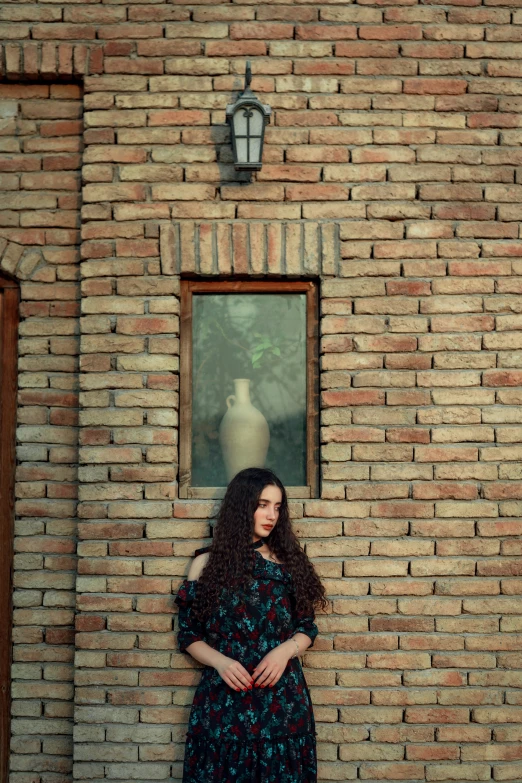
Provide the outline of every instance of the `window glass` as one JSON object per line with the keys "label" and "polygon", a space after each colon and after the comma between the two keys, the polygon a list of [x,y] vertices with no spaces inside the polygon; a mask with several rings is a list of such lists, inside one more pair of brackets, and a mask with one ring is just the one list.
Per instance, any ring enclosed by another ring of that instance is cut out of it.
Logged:
{"label": "window glass", "polygon": [[224,487],[241,468],[257,465],[271,468],[287,486],[306,486],[306,294],[258,294],[252,293],[202,294],[194,293],[192,316],[192,465],[191,485],[195,487]]}

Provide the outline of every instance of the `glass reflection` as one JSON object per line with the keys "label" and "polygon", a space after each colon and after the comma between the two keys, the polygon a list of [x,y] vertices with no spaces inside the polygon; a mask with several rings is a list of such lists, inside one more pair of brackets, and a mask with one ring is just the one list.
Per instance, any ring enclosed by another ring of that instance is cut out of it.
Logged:
{"label": "glass reflection", "polygon": [[302,486],[306,484],[306,296],[302,294],[193,294],[192,486],[223,487],[241,467],[263,464],[274,470],[288,486]]}

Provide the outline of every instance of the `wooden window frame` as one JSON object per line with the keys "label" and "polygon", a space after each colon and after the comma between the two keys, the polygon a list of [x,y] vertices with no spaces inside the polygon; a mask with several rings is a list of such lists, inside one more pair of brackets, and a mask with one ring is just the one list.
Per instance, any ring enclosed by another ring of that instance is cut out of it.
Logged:
{"label": "wooden window frame", "polygon": [[203,280],[183,279],[181,284],[180,355],[180,397],[179,498],[217,499],[223,497],[226,487],[191,487],[192,407],[192,295],[203,293],[304,293],[306,297],[306,372],[307,422],[306,487],[286,487],[289,498],[310,498],[319,497],[319,381],[318,355],[319,321],[318,315],[319,297],[318,283],[314,281],[262,280]]}
{"label": "wooden window frame", "polygon": [[15,436],[17,388],[17,341],[19,310],[19,288],[16,282],[0,273],[0,616],[2,620],[2,642],[0,646],[0,780],[8,781],[9,761],[11,690],[10,686],[12,654],[12,589],[14,510]]}

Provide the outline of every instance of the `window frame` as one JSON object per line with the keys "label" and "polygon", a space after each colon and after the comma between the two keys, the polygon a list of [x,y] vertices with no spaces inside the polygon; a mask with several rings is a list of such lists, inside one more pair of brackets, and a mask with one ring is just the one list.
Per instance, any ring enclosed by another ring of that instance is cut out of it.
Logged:
{"label": "window frame", "polygon": [[180,326],[180,399],[179,422],[179,473],[178,496],[184,499],[220,499],[224,494],[226,487],[191,487],[192,442],[192,294],[211,293],[304,293],[306,297],[306,435],[306,487],[286,487],[289,498],[319,498],[320,463],[319,458],[319,287],[315,280],[218,280],[182,279],[180,298],[181,307]]}

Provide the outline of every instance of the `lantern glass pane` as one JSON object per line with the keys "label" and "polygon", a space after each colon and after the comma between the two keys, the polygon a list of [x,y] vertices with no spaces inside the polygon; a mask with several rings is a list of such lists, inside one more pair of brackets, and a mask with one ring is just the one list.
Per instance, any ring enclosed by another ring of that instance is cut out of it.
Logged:
{"label": "lantern glass pane", "polygon": [[236,138],[236,147],[237,163],[249,163],[247,140],[246,136],[242,137]]}
{"label": "lantern glass pane", "polygon": [[237,108],[233,116],[233,128],[234,132],[237,163],[259,163],[261,159],[262,144],[262,140],[264,133],[264,116],[262,111],[254,105],[244,105]]}
{"label": "lantern glass pane", "polygon": [[255,107],[251,107],[251,111],[252,115],[250,119],[250,134],[254,136],[261,136],[263,128],[264,122],[263,114],[259,109]]}
{"label": "lantern glass pane", "polygon": [[240,108],[235,111],[233,117],[234,131],[236,138],[239,136],[246,136],[247,132],[247,117],[246,119],[244,108]]}
{"label": "lantern glass pane", "polygon": [[261,137],[255,137],[250,139],[250,151],[249,162],[259,162],[261,157]]}

